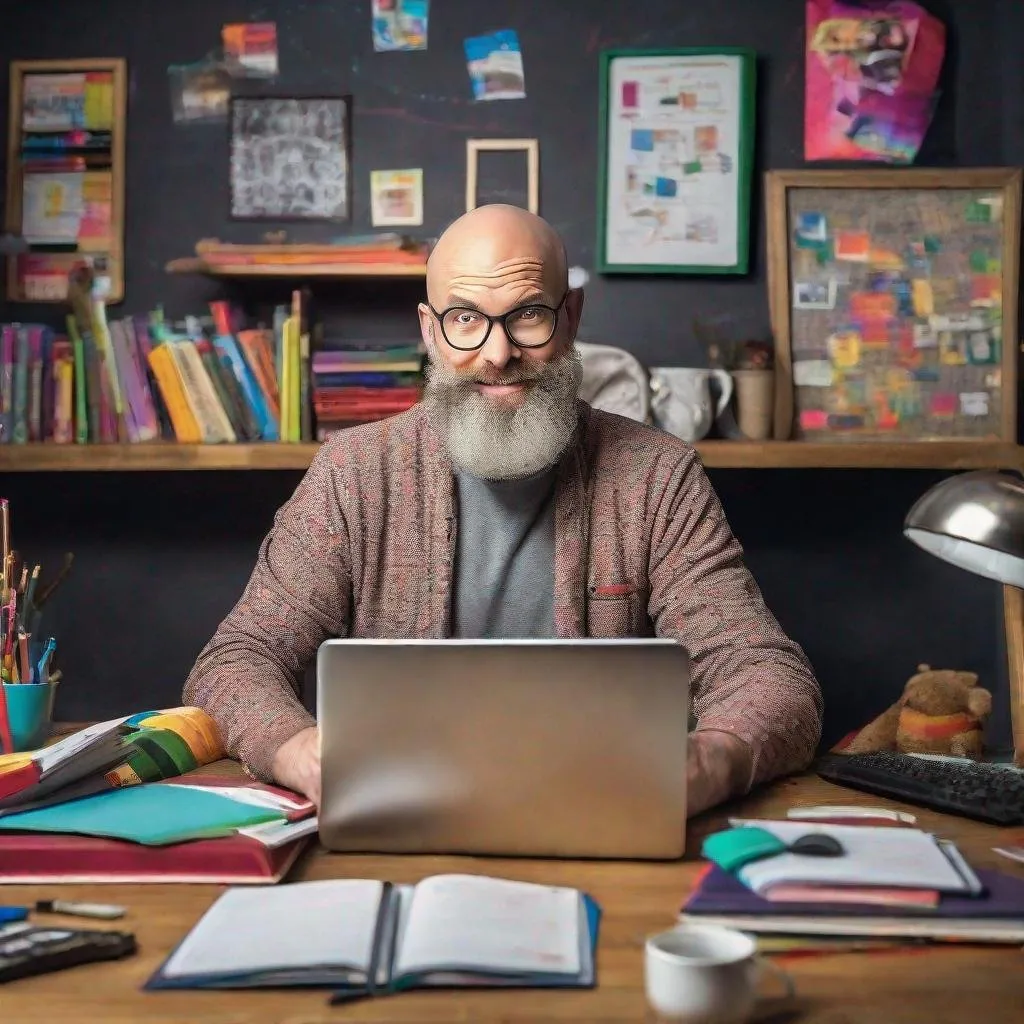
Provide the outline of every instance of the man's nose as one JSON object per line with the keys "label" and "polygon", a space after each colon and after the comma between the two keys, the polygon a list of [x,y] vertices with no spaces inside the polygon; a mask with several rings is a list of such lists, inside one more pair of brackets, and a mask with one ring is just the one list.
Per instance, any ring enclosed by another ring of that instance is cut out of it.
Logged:
{"label": "man's nose", "polygon": [[520,358],[520,350],[511,342],[503,325],[495,322],[481,351],[482,358],[493,366],[500,368],[506,366],[511,360]]}

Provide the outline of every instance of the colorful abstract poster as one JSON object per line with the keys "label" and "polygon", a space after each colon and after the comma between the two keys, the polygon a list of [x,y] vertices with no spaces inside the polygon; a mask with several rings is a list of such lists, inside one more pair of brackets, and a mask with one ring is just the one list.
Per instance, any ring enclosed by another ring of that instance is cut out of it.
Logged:
{"label": "colorful abstract poster", "polygon": [[804,157],[808,160],[858,160],[910,165],[915,159],[931,121],[937,97],[937,86],[945,51],[945,25],[911,0],[881,0],[870,4],[832,0],[806,0],[807,35]]}
{"label": "colorful abstract poster", "polygon": [[372,0],[372,32],[374,48],[376,52],[423,50],[427,49],[429,10],[429,0]]}
{"label": "colorful abstract poster", "polygon": [[518,36],[515,30],[501,30],[489,35],[464,39],[464,48],[474,99],[479,101],[526,98],[522,55]]}

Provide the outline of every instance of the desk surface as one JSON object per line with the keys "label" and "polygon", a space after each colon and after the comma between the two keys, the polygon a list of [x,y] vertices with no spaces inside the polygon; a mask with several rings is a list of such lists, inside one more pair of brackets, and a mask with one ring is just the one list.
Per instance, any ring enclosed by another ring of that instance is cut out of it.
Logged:
{"label": "desk surface", "polygon": [[[206,885],[0,886],[0,902],[14,906],[56,896],[121,903],[130,909],[126,918],[109,926],[135,931],[140,953],[121,962],[94,964],[0,986],[0,1019],[6,1024],[59,1020],[68,1024],[126,1024],[142,1020],[163,1024],[307,1024],[341,1020],[519,1022],[538,1024],[557,1021],[620,1022],[645,1020],[642,955],[644,935],[672,926],[679,904],[692,885],[700,865],[697,855],[703,835],[722,827],[727,813],[783,817],[789,807],[821,803],[880,804],[878,800],[805,776],[781,782],[737,804],[722,808],[691,823],[686,860],[669,864],[570,862],[431,857],[329,855],[317,846],[305,854],[289,880],[359,877],[411,881],[442,871],[468,871],[579,887],[594,895],[604,910],[598,953],[598,987],[590,991],[483,991],[412,993],[346,1007],[329,1008],[325,991],[199,992],[143,992],[140,987],[214,900],[223,887]],[[1015,947],[952,947],[889,952],[853,953],[788,959],[785,964],[797,983],[798,999],[794,1021],[837,1024],[925,1022],[958,1024],[978,1016],[990,1024],[1024,1021],[1024,952]],[[973,865],[1024,873],[1023,868],[990,852],[1006,834],[999,829],[910,807],[921,825],[955,840]],[[53,917],[52,921],[89,927],[93,922]]]}

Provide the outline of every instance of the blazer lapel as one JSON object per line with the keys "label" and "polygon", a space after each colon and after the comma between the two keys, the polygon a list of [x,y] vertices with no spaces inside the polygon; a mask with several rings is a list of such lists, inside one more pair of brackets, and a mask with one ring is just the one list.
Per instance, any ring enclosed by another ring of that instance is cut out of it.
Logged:
{"label": "blazer lapel", "polygon": [[587,634],[587,610],[586,589],[588,577],[590,500],[589,495],[589,470],[586,455],[586,440],[588,421],[586,406],[582,404],[576,437],[560,463],[556,481],[555,514],[554,617],[556,636],[560,638],[582,638]]}

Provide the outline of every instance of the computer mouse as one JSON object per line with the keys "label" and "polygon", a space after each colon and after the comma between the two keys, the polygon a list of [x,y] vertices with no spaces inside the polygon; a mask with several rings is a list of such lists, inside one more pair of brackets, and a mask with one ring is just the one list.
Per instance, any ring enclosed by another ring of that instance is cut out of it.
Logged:
{"label": "computer mouse", "polygon": [[830,857],[835,856],[841,856],[844,852],[842,845],[832,836],[822,833],[809,833],[795,840],[789,847],[790,852],[810,856]]}

